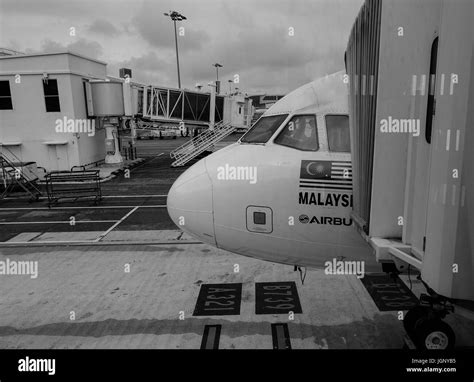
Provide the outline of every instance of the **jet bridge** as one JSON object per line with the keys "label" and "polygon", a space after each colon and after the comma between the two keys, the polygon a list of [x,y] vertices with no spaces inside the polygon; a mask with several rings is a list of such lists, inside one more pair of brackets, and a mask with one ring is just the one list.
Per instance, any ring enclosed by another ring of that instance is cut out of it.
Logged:
{"label": "jet bridge", "polygon": [[[240,94],[228,96],[220,96],[215,93],[215,85],[211,85],[210,93],[148,85],[132,82],[129,78],[119,79],[110,77],[106,80],[94,80],[85,83],[88,116],[100,118],[99,125],[106,127],[107,163],[118,163],[123,160],[120,155],[118,138],[119,132],[118,128],[130,129],[132,138],[136,135],[134,127],[157,130],[180,129],[183,136],[187,136],[192,128],[194,137],[203,130],[219,127],[219,134],[210,133],[200,136],[199,140],[205,147],[214,144],[237,128],[247,130],[250,126],[251,100]],[[180,166],[184,163],[182,157],[176,158]],[[200,153],[200,146],[193,154]],[[220,129],[224,125],[226,130]],[[187,152],[186,161],[189,160]]]}
{"label": "jet bridge", "polygon": [[[164,122],[172,122],[206,126],[210,123],[211,116],[210,112],[211,104],[211,94],[209,93],[191,91],[183,89],[176,89],[154,86],[144,86],[139,92],[138,98],[142,100],[141,104],[138,109],[138,114],[147,119]],[[224,97],[216,95],[215,101],[214,122],[221,122],[224,118]]]}
{"label": "jet bridge", "polygon": [[[349,88],[351,144],[354,186],[354,208],[352,216],[358,229],[373,247],[378,261],[393,261],[397,268],[386,266],[386,271],[415,271],[428,293],[420,295],[420,305],[410,309],[404,317],[404,329],[418,349],[451,349],[456,339],[453,331],[443,319],[456,308],[456,312],[472,316],[474,304],[474,262],[473,239],[474,205],[473,190],[474,136],[473,132],[474,104],[474,59],[472,52],[474,29],[471,16],[474,11],[473,2],[421,2],[414,5],[391,0],[366,0],[352,29],[345,57]],[[411,34],[402,41],[393,36],[393,26],[402,18],[405,30]]]}

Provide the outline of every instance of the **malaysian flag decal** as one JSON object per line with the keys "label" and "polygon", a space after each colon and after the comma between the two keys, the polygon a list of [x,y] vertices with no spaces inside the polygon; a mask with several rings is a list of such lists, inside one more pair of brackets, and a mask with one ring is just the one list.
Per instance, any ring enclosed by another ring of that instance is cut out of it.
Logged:
{"label": "malaysian flag decal", "polygon": [[352,192],[352,170],[350,161],[319,161],[301,160],[300,179],[300,188],[320,189],[344,192]]}

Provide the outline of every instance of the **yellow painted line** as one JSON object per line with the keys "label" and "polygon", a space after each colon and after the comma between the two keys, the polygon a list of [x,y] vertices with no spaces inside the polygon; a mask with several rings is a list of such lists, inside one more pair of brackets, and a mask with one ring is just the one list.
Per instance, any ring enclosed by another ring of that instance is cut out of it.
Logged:
{"label": "yellow painted line", "polygon": [[[143,198],[148,197],[146,198],[153,197],[166,197],[169,195],[165,194],[147,194],[139,195],[133,194],[135,195],[103,195],[102,197],[103,199],[108,198]],[[4,200],[27,200],[27,198],[23,197],[6,197],[8,198],[4,198]],[[44,200],[49,199],[46,197],[39,197],[40,200]]]}
{"label": "yellow painted line", "polygon": [[32,247],[37,246],[41,247],[48,246],[115,246],[156,245],[169,245],[200,244],[204,244],[203,242],[197,241],[174,240],[164,241],[116,241],[98,241],[94,240],[74,240],[66,241],[68,240],[56,241],[43,241],[21,242],[0,242],[0,248],[13,247]]}
{"label": "yellow painted line", "polygon": [[165,194],[145,194],[143,195],[106,195],[101,197],[106,198],[132,198],[151,197],[166,197],[169,195]]}
{"label": "yellow painted line", "polygon": [[[31,207],[8,208],[0,208],[0,212],[3,211],[31,210],[48,210],[53,211],[73,209],[111,209],[126,208],[128,209],[137,207],[136,205],[130,205],[126,206],[120,205],[115,206],[81,206],[76,207],[72,206],[48,208],[48,207]],[[138,206],[138,208],[166,208],[166,203],[161,205],[144,205]]]}
{"label": "yellow painted line", "polygon": [[77,223],[106,223],[117,222],[117,220],[112,220],[82,221],[74,221],[74,224],[71,224],[71,221],[67,220],[68,221],[34,221],[28,222],[30,221],[20,222],[0,222],[0,225],[11,225],[32,224],[69,224],[73,225]]}
{"label": "yellow painted line", "polygon": [[139,207],[137,206],[134,208],[126,214],[118,221],[116,221],[116,223],[106,231],[99,236],[99,237],[95,239],[95,241],[99,241],[101,240],[116,227],[120,224],[129,216],[135,212]]}

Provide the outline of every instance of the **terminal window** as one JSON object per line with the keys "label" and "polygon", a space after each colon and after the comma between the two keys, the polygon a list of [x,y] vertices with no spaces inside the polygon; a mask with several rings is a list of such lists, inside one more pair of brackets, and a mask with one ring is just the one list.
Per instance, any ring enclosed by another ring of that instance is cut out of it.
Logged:
{"label": "terminal window", "polygon": [[60,112],[60,107],[58,87],[57,80],[55,79],[50,79],[43,82],[43,87],[45,99],[46,111],[49,112]]}
{"label": "terminal window", "polygon": [[328,142],[329,150],[333,152],[350,152],[350,140],[349,119],[347,115],[325,115]]}
{"label": "terminal window", "polygon": [[0,110],[11,110],[13,109],[12,104],[11,93],[10,88],[9,81],[0,81]]}

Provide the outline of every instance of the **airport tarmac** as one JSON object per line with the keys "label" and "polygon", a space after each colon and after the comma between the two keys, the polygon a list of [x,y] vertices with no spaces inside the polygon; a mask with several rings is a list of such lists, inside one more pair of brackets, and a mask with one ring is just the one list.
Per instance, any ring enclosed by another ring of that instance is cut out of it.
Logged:
{"label": "airport tarmac", "polygon": [[[303,286],[297,273],[290,267],[237,256],[202,244],[148,245],[22,248],[1,248],[1,260],[38,262],[38,277],[5,275],[0,278],[1,299],[0,304],[0,348],[124,348],[197,349],[201,348],[206,325],[220,325],[219,349],[272,349],[275,339],[272,333],[272,324],[287,324],[288,340],[292,349],[347,349],[401,348],[403,344],[403,327],[398,311],[380,312],[358,277],[347,275],[326,275],[323,270],[309,270]],[[255,287],[257,282],[295,282],[303,313],[287,314],[256,314],[256,298]],[[193,316],[201,286],[205,284],[235,285],[240,283],[242,291],[239,314]],[[455,315],[446,318],[458,334],[458,346],[473,346],[474,327],[473,323]],[[414,281],[414,290],[421,286]]]}
{"label": "airport tarmac", "polygon": [[[123,173],[101,185],[104,200],[98,205],[94,205],[89,199],[64,200],[49,209],[47,197],[42,197],[38,202],[30,203],[22,197],[14,197],[0,200],[0,243],[28,243],[78,241],[118,241],[141,240],[147,242],[165,239],[173,240],[181,234],[169,217],[166,210],[166,199],[167,193],[176,178],[189,166],[178,168],[171,168],[172,159],[168,156],[172,150],[185,142],[187,138],[137,141],[137,153],[146,160],[130,170],[129,178]],[[218,143],[216,150],[236,141],[242,134],[234,134]]]}
{"label": "airport tarmac", "polygon": [[[0,278],[0,311],[0,348],[124,348],[193,349],[217,347],[221,349],[262,349],[283,348],[304,349],[372,349],[403,348],[403,308],[382,309],[361,280],[354,275],[327,275],[323,269],[308,269],[304,284],[291,266],[275,264],[236,255],[201,243],[177,229],[166,212],[166,194],[172,183],[184,169],[170,168],[169,150],[185,140],[146,141],[147,160],[131,170],[131,178],[118,177],[102,184],[104,199],[97,207],[88,201],[62,202],[50,209],[44,199],[36,203],[29,203],[21,199],[10,199],[0,202],[0,263],[28,262],[37,266],[36,274],[2,274]],[[454,314],[446,318],[457,334],[457,347],[474,347],[474,322]],[[424,290],[416,279],[401,275],[400,279],[417,297]],[[276,305],[270,305],[261,293],[271,295],[270,301],[280,301],[280,292],[286,296]]]}

